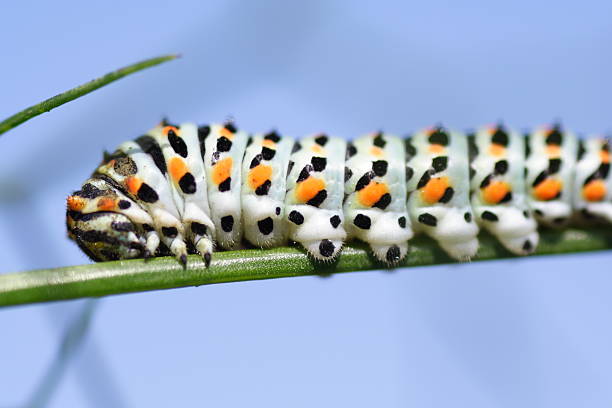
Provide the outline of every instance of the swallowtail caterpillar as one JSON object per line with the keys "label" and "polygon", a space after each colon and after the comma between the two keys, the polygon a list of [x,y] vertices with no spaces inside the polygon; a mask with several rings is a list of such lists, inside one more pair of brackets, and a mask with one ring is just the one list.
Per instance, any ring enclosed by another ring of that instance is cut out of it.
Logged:
{"label": "swallowtail caterpillar", "polygon": [[367,134],[347,143],[344,139],[319,133],[296,141],[275,131],[252,135],[237,129],[232,122],[199,127],[191,122],[177,125],[163,121],[144,135],[120,145],[114,153],[105,155],[104,160],[82,187],[67,198],[67,228],[70,236],[91,259],[98,261],[173,255],[185,265],[188,253],[199,253],[209,265],[215,249],[231,250],[249,245],[266,249],[297,241],[315,260],[330,261],[338,256],[346,240],[357,239],[368,243],[375,258],[392,267],[406,256],[412,235],[422,232],[432,237],[450,257],[466,262],[477,253],[479,229],[486,229],[509,251],[520,256],[530,254],[538,247],[538,224],[559,228],[574,220],[599,220],[612,222],[612,195],[609,142],[601,137],[582,140],[557,125],[539,128],[525,136],[500,124],[484,127],[469,135],[439,126],[428,128],[404,138],[381,132]]}

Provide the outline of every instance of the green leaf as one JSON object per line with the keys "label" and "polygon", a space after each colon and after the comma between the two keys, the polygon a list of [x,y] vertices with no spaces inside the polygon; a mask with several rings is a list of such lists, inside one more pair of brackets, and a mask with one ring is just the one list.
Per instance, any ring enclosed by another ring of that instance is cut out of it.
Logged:
{"label": "green leaf", "polygon": [[0,122],[0,135],[28,120],[43,113],[48,112],[57,107],[80,97],[128,75],[179,57],[178,55],[167,55],[149,59],[124,67],[81,85],[70,90],[52,97],[42,102],[32,106]]}
{"label": "green leaf", "polygon": [[[244,250],[214,253],[212,264],[207,269],[199,256],[190,256],[187,267],[183,268],[174,258],[167,257],[148,260],[118,261],[0,275],[0,306],[102,296],[117,294],[220,283],[313,275],[324,275],[336,273],[380,269],[385,267],[373,258],[365,245],[353,243],[346,246],[337,261],[331,265],[313,261],[298,247],[284,247],[267,250]],[[612,249],[612,230],[603,228],[581,229],[573,228],[562,230],[543,230],[536,255],[547,255]],[[410,252],[398,268],[453,263],[430,238],[420,236],[410,241]],[[513,257],[488,234],[482,233],[480,237],[480,248],[476,260],[489,260]]]}

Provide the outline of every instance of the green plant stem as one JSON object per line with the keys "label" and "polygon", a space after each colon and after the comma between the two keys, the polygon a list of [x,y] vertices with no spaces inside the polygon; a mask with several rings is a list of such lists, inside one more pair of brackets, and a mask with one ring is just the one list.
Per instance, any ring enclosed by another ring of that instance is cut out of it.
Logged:
{"label": "green plant stem", "polygon": [[32,118],[73,100],[102,87],[112,82],[131,74],[156,65],[175,59],[179,55],[167,55],[149,59],[124,67],[62,93],[52,97],[42,102],[32,106],[0,122],[0,135],[28,120]]}
{"label": "green plant stem", "polygon": [[[285,247],[266,250],[244,250],[214,253],[212,264],[207,269],[199,256],[190,256],[185,270],[175,259],[169,257],[141,260],[118,261],[0,275],[0,306],[52,301],[126,293],[230,282],[326,274],[385,268],[370,255],[365,245],[352,243],[346,246],[338,260],[332,264],[323,264],[312,261],[299,247]],[[602,229],[574,229],[559,231],[542,231],[536,255],[547,255],[612,249],[612,230]],[[418,237],[410,241],[410,253],[397,268],[452,263],[433,241],[425,237]],[[476,260],[488,260],[513,257],[490,236],[481,234],[480,247]]]}

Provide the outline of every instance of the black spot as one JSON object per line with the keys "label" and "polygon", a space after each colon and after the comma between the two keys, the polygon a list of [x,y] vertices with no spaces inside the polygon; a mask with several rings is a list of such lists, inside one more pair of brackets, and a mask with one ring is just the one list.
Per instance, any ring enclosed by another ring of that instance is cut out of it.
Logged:
{"label": "black spot", "polygon": [[480,185],[480,189],[484,189],[485,188],[490,184],[493,177],[492,175],[487,175],[483,180]]}
{"label": "black spot", "polygon": [[340,226],[341,221],[340,217],[337,215],[335,215],[330,218],[330,224],[333,226],[331,227],[337,228],[339,224]]}
{"label": "black spot", "polygon": [[437,127],[430,135],[428,138],[429,143],[432,144],[438,144],[443,146],[447,146],[449,144],[449,140],[448,135],[444,129],[440,127]]}
{"label": "black spot", "polygon": [[111,228],[115,230],[115,231],[126,232],[130,232],[135,231],[135,229],[134,225],[130,222],[123,222],[113,221],[111,224]]}
{"label": "black spot", "polygon": [[464,218],[467,223],[470,223],[472,220],[472,214],[470,212],[466,212],[465,214],[464,212]]}
{"label": "black spot", "polygon": [[545,170],[546,171],[542,171],[535,179],[532,184],[533,187],[535,187],[544,181],[548,176],[548,172]]}
{"label": "black spot", "polygon": [[507,134],[502,128],[498,127],[492,136],[491,141],[492,143],[497,144],[504,146],[507,146],[509,142],[509,139]]}
{"label": "black spot", "polygon": [[405,228],[406,226],[406,217],[403,216],[398,218],[398,224],[401,228]]}
{"label": "black spot", "polygon": [[143,151],[151,156],[155,164],[164,175],[166,172],[166,165],[164,157],[161,149],[153,137],[145,135],[136,139],[135,141]]}
{"label": "black spot", "polygon": [[298,183],[303,181],[307,179],[310,175],[310,173],[314,170],[311,164],[306,164],[300,173],[297,180]]}
{"label": "black spot", "polygon": [[429,169],[428,171],[424,172],[422,176],[417,185],[417,189],[420,189],[426,186],[430,179],[431,177]]}
{"label": "black spot", "polygon": [[315,171],[321,172],[321,171],[325,170],[327,163],[327,162],[326,158],[313,156],[311,159],[311,162]]}
{"label": "black spot", "polygon": [[381,197],[373,206],[379,208],[383,210],[387,208],[387,207],[391,202],[391,195],[388,193],[384,193]]}
{"label": "black spot", "polygon": [[439,172],[444,171],[447,167],[448,161],[448,157],[446,156],[439,156],[432,159],[432,166],[435,171],[435,172]]}
{"label": "black spot", "polygon": [[345,159],[347,160],[357,154],[357,150],[353,144],[348,142],[347,147],[346,155]]}
{"label": "black spot", "polygon": [[253,139],[250,135],[247,140],[246,147],[250,146],[253,142]]}
{"label": "black spot", "polygon": [[312,206],[319,207],[327,197],[327,191],[324,189],[318,192],[313,198],[307,201],[307,204]]}
{"label": "black spot", "polygon": [[159,197],[155,190],[145,183],[142,183],[137,193],[137,197],[141,200],[148,203],[154,203],[158,201]]}
{"label": "black spot", "polygon": [[199,139],[201,157],[203,158],[205,154],[205,141],[208,136],[210,133],[210,127],[206,125],[205,125],[198,127],[198,141]]}
{"label": "black spot", "polygon": [[408,160],[415,156],[417,154],[417,150],[411,142],[411,141],[409,138],[405,143],[407,159]]}
{"label": "black spot", "polygon": [[353,222],[356,226],[362,229],[370,229],[371,225],[371,220],[369,217],[362,214],[358,214],[354,219]]}
{"label": "black spot", "polygon": [[260,196],[267,195],[271,186],[271,180],[266,180],[266,181],[256,188],[255,193]]}
{"label": "black spot", "polygon": [[447,187],[445,190],[444,194],[442,196],[439,200],[440,203],[448,203],[452,198],[454,194],[454,189],[451,187]]}
{"label": "black spot", "polygon": [[196,192],[196,183],[194,178],[192,174],[190,173],[185,173],[181,178],[179,181],[179,185],[182,191],[186,194],[192,194]]}
{"label": "black spot", "polygon": [[231,177],[228,177],[222,182],[218,185],[218,190],[221,192],[225,192],[230,190],[231,186]]}
{"label": "black spot", "polygon": [[264,137],[265,140],[271,140],[272,142],[277,143],[279,142],[281,138],[280,137],[276,131],[272,131],[267,134]]}
{"label": "black spot", "polygon": [[544,215],[542,211],[538,209],[535,209],[534,212],[536,215],[542,217]]}
{"label": "black spot", "polygon": [[281,211],[281,208],[280,207],[276,207],[275,211],[276,215],[280,215]]}
{"label": "black spot", "polygon": [[213,166],[219,161],[220,157],[220,152],[218,151],[216,151],[212,153],[211,161],[211,165]]}
{"label": "black spot", "polygon": [[233,228],[234,223],[234,219],[232,215],[228,215],[221,218],[221,226],[223,231],[227,232],[231,232]]}
{"label": "black spot", "polygon": [[523,213],[524,217],[527,219],[531,218],[530,217],[530,214],[528,210],[524,210]]}
{"label": "black spot", "polygon": [[262,159],[262,155],[260,154],[256,154],[258,155],[255,155],[250,164],[249,168],[251,169],[259,165]]}
{"label": "black spot", "polygon": [[525,134],[524,136],[525,146],[525,157],[528,158],[531,154],[530,136],[529,134]]}
{"label": "black spot", "polygon": [[384,148],[386,144],[386,142],[384,138],[383,139],[383,135],[380,131],[374,138],[373,141],[373,145],[378,147],[380,148]]}
{"label": "black spot", "polygon": [[578,143],[578,149],[577,156],[577,160],[581,160],[586,152],[584,145],[584,141],[583,140],[579,140]]}
{"label": "black spot", "polygon": [[178,231],[176,227],[162,227],[162,234],[167,237],[170,238],[174,238],[178,235]]}
{"label": "black spot", "polygon": [[221,152],[227,152],[231,150],[232,145],[232,141],[225,137],[226,136],[221,136],[221,137],[217,139],[217,150]]}
{"label": "black spot", "polygon": [[299,225],[303,224],[304,220],[304,218],[302,214],[299,212],[294,210],[289,214],[288,218],[290,221],[297,225]]}
{"label": "black spot", "polygon": [[323,239],[319,245],[319,251],[321,255],[325,257],[329,257],[333,255],[335,248],[335,247],[331,241],[327,239]]}
{"label": "black spot", "polygon": [[289,175],[290,174],[293,167],[295,163],[293,161],[289,161],[288,164],[287,171],[287,175]]}
{"label": "black spot", "polygon": [[484,211],[481,215],[481,218],[488,221],[495,222],[499,220],[498,216],[492,212],[488,211]]}
{"label": "black spot", "polygon": [[234,122],[230,120],[224,124],[225,129],[232,133],[236,133],[238,130]]}
{"label": "black spot", "polygon": [[346,182],[351,178],[353,174],[351,170],[347,167],[345,167],[344,176],[344,181]]}
{"label": "black spot", "polygon": [[557,224],[561,224],[565,223],[566,219],[565,217],[558,217],[553,219],[553,223]]}
{"label": "black spot", "polygon": [[300,143],[299,142],[295,142],[293,146],[292,151],[291,153],[295,153],[299,151],[302,147]]}
{"label": "black spot", "polygon": [[418,221],[423,224],[434,227],[437,225],[437,218],[431,214],[427,213],[422,214],[418,216]]}
{"label": "black spot", "polygon": [[528,241],[525,241],[522,247],[523,250],[527,252],[530,252],[533,248],[533,243],[532,245],[531,241],[527,240]]}
{"label": "black spot", "polygon": [[506,203],[511,201],[513,197],[513,195],[511,191],[508,191],[504,196],[499,202],[500,203]]}
{"label": "black spot", "polygon": [[500,160],[495,163],[495,173],[501,175],[505,174],[507,172],[508,168],[508,162],[505,160]]}
{"label": "black spot", "polygon": [[391,263],[395,263],[399,261],[400,259],[400,250],[398,246],[397,245],[393,245],[387,250],[386,257],[387,262]]}
{"label": "black spot", "polygon": [[203,224],[196,222],[192,222],[191,225],[191,231],[196,235],[201,235],[201,236],[205,235],[207,231],[207,227]]}
{"label": "black spot", "polygon": [[479,151],[478,147],[475,142],[475,136],[474,134],[470,134],[469,136],[468,134],[468,152],[469,162],[473,162],[478,155]]}
{"label": "black spot", "polygon": [[406,177],[406,181],[410,181],[414,174],[414,171],[412,167],[406,166],[406,173],[405,171]]}
{"label": "black spot", "polygon": [[553,158],[555,159],[550,159],[549,162],[548,170],[549,174],[554,174],[558,172],[560,168],[561,164],[561,159],[557,158]]}
{"label": "black spot", "polygon": [[171,146],[176,153],[185,158],[188,154],[187,146],[186,145],[182,138],[178,137],[172,129],[168,131],[168,140]]}
{"label": "black spot", "polygon": [[272,218],[268,217],[266,218],[258,221],[257,223],[259,231],[264,235],[269,235],[273,230],[273,222]]}
{"label": "black spot", "polygon": [[93,199],[105,194],[105,190],[102,190],[98,188],[91,184],[87,183],[88,184],[83,185],[80,191],[76,191],[73,195],[89,199]]}
{"label": "black spot", "polygon": [[561,145],[563,140],[563,136],[558,125],[555,125],[555,126],[550,132],[546,138],[545,144],[549,145]]}
{"label": "black spot", "polygon": [[120,157],[116,159],[113,167],[114,171],[123,176],[128,176],[136,174],[138,170],[136,163],[128,156],[123,156],[125,157]]}
{"label": "black spot", "polygon": [[272,160],[276,153],[276,150],[272,149],[269,148],[264,146],[263,148],[262,146],[262,152],[261,152],[263,159],[268,160]]}
{"label": "black spot", "polygon": [[388,162],[384,160],[377,160],[372,163],[372,169],[375,175],[379,177],[384,177],[387,172],[388,166]]}
{"label": "black spot", "polygon": [[355,190],[358,191],[366,187],[370,182],[374,176],[374,172],[370,171],[366,173],[357,181]]}
{"label": "black spot", "polygon": [[315,143],[319,144],[321,146],[325,146],[325,145],[328,141],[328,136],[324,134],[322,134],[320,135],[314,139]]}
{"label": "black spot", "polygon": [[149,232],[154,231],[154,229],[151,225],[147,224],[142,224],[142,228],[143,226],[144,231]]}
{"label": "black spot", "polygon": [[476,171],[471,165],[469,168],[469,176],[470,180],[475,176],[476,172]]}
{"label": "black spot", "polygon": [[119,208],[123,210],[127,209],[131,207],[131,203],[129,201],[125,200],[120,200],[118,204]]}

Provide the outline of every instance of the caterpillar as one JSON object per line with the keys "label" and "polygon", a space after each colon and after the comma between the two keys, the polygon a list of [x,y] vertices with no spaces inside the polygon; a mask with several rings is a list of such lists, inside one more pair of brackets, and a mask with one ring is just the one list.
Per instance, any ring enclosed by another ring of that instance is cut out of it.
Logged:
{"label": "caterpillar", "polygon": [[200,126],[190,123],[172,124],[165,120],[142,136],[121,144],[113,153],[107,153],[91,177],[67,199],[67,234],[93,261],[100,261],[173,255],[185,266],[188,253],[200,254],[208,267],[215,249],[229,250],[249,246],[269,248],[296,242],[315,260],[329,262],[336,258],[347,240],[358,239],[368,244],[375,259],[393,267],[407,255],[411,238],[418,233],[429,234],[452,259],[467,261],[477,255],[479,230],[486,230],[515,255],[529,255],[538,247],[538,225],[560,229],[571,222],[612,221],[612,179],[610,175],[610,144],[606,138],[579,139],[575,134],[556,125],[542,127],[524,135],[501,124],[486,126],[466,135],[437,125],[403,138],[383,132],[370,133],[351,141],[318,133],[296,141],[275,131],[251,135],[237,128],[233,122]]}

